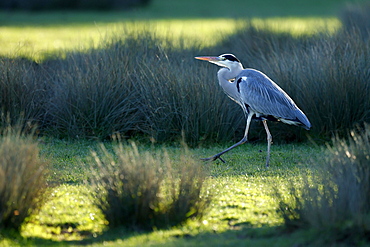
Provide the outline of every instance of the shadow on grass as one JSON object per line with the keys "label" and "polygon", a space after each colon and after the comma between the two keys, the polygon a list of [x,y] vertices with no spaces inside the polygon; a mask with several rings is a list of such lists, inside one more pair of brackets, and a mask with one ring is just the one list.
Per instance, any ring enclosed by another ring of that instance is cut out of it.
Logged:
{"label": "shadow on grass", "polygon": [[[82,240],[54,240],[39,238],[25,238],[18,234],[13,232],[0,232],[0,238],[9,239],[18,246],[67,246],[71,245],[82,246],[88,246],[92,245],[97,246],[101,245],[122,246],[126,245],[135,246],[258,246],[334,246],[358,246],[359,243],[366,244],[366,241],[356,238],[356,236],[338,234],[330,230],[322,232],[312,229],[305,229],[293,231],[288,231],[281,226],[264,226],[256,228],[252,226],[247,222],[243,222],[234,225],[230,225],[230,229],[222,232],[211,231],[203,232],[198,234],[186,233],[187,232],[165,234],[167,239],[159,239],[162,237],[151,237],[150,235],[156,232],[146,231],[130,231],[125,228],[115,228],[107,231],[102,234],[95,237],[91,233],[89,237]],[[132,238],[138,238],[136,239],[129,240]],[[13,246],[12,244],[7,246]]]}
{"label": "shadow on grass", "polygon": [[107,231],[102,234],[95,237],[92,234],[88,237],[82,240],[54,240],[39,238],[24,238],[18,234],[12,233],[1,233],[0,236],[10,239],[21,246],[67,246],[71,245],[75,246],[88,246],[92,245],[97,246],[103,245],[120,246],[128,245],[133,246],[271,246],[356,246],[362,241],[353,236],[338,234],[329,230],[324,232],[319,232],[313,229],[305,229],[293,231],[287,231],[283,226],[264,226],[256,228],[252,226],[247,222],[243,222],[234,225],[230,225],[230,229],[222,232],[212,231],[208,231],[197,234],[175,231],[171,233],[155,236],[151,236],[156,231],[130,231],[125,228],[115,228]]}
{"label": "shadow on grass", "polygon": [[[258,228],[251,227],[249,223],[247,222],[230,225],[230,229],[223,232],[209,231],[197,234],[187,233],[182,230],[180,234],[176,231],[167,235],[168,239],[158,239],[161,237],[151,237],[152,231],[131,231],[123,227],[110,229],[106,231],[102,234],[94,237],[92,233],[87,234],[90,236],[80,240],[55,240],[39,238],[24,238],[19,234],[12,232],[0,232],[1,238],[9,239],[21,246],[55,246],[78,245],[88,246],[91,245],[106,245],[109,241],[112,245],[119,244],[123,245],[128,240],[130,245],[145,246],[145,242],[151,246],[181,246],[185,245],[190,246],[210,246],[214,245],[231,246],[251,245],[256,246],[264,246],[267,244],[272,244],[279,243],[279,246],[291,246],[295,244],[302,244],[308,241],[304,234],[288,233],[281,227],[272,227],[266,226]],[[129,240],[134,237],[138,240]]]}

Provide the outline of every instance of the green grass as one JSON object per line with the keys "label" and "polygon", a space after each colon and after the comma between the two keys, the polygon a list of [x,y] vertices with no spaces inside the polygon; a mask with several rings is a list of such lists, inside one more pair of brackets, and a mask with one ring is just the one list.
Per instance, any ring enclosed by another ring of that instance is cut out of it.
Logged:
{"label": "green grass", "polygon": [[[57,13],[53,12],[42,12],[38,13],[26,12],[13,12],[11,11],[3,12],[0,18],[0,24],[4,25],[17,25],[21,26],[28,25],[61,25],[79,23],[105,22],[106,23],[119,22],[128,20],[179,19],[216,18],[225,18],[272,17],[290,17],[294,16],[313,17],[323,17],[336,16],[346,2],[350,1],[344,0],[332,0],[322,1],[318,0],[306,1],[285,0],[281,1],[269,0],[262,1],[256,0],[247,1],[241,0],[235,0],[231,3],[220,0],[210,0],[200,1],[194,0],[182,1],[160,0],[152,0],[152,3],[146,8],[133,9],[126,11],[95,12],[91,11],[81,13],[77,15],[73,11],[61,12]],[[367,0],[352,0],[351,2],[364,2]]]}
{"label": "green grass", "polygon": [[196,41],[201,41],[204,46],[214,45],[224,37],[236,31],[238,25],[233,19],[241,19],[252,18],[259,27],[261,23],[266,21],[268,26],[275,30],[292,32],[298,35],[304,33],[312,33],[326,28],[335,29],[339,27],[339,21],[333,17],[338,14],[340,9],[344,4],[345,0],[337,1],[332,0],[326,1],[302,2],[298,3],[292,0],[278,1],[233,1],[233,5],[225,1],[181,1],[155,0],[148,8],[131,10],[124,12],[24,12],[0,12],[0,41],[1,45],[0,55],[13,56],[23,56],[32,58],[38,61],[57,53],[62,56],[66,51],[86,49],[99,46],[104,40],[115,35],[123,34],[125,29],[137,29],[148,25],[156,32],[163,35],[171,34],[175,39],[181,35],[185,37],[189,46]]}
{"label": "green grass", "polygon": [[[180,37],[185,39],[185,47],[190,47],[195,43],[201,43],[203,47],[207,47],[215,45],[228,35],[235,33],[243,22],[225,18],[215,19],[165,20],[141,21],[140,19],[133,22],[93,23],[79,24],[47,26],[32,25],[23,27],[15,26],[0,26],[0,31],[2,34],[0,41],[2,45],[0,49],[0,55],[14,57],[24,56],[39,61],[55,55],[63,56],[66,52],[77,51],[86,51],[87,49],[100,47],[105,41],[115,37],[123,36],[133,30],[137,31],[141,30],[151,30],[159,37],[172,37],[174,46],[179,46],[178,41]],[[295,35],[310,34],[328,29],[331,30],[336,30],[340,25],[339,21],[334,17],[325,18],[301,17],[281,18],[276,17],[267,19],[255,18],[251,21],[256,27],[270,29],[279,32],[289,32]]]}
{"label": "green grass", "polygon": [[97,148],[98,144],[90,141],[71,141],[52,139],[46,138],[41,141],[41,145],[42,149],[40,153],[45,157],[53,161],[50,166],[51,172],[49,178],[49,182],[53,184],[66,183],[81,183],[87,179],[85,173],[87,168],[82,166],[82,164],[90,154],[91,151]]}
{"label": "green grass", "polygon": [[[49,158],[51,174],[50,181],[55,186],[51,188],[51,195],[38,214],[32,216],[22,229],[22,236],[12,240],[9,236],[0,241],[0,245],[9,246],[36,246],[48,244],[59,246],[85,244],[89,246],[115,246],[119,245],[132,246],[156,246],[160,245],[169,246],[207,246],[210,242],[215,244],[230,245],[246,243],[261,246],[265,244],[279,242],[284,246],[289,246],[289,243],[297,243],[306,241],[305,236],[299,235],[293,239],[287,235],[279,236],[281,232],[280,226],[284,220],[276,213],[277,204],[272,196],[273,188],[277,183],[282,186],[306,169],[305,161],[320,151],[320,149],[306,144],[273,145],[270,169],[266,170],[264,166],[266,144],[246,144],[232,151],[224,157],[228,163],[203,163],[210,171],[211,175],[208,179],[212,186],[215,196],[210,209],[201,221],[191,220],[181,226],[150,232],[132,232],[122,228],[107,231],[107,223],[100,212],[93,204],[83,180],[89,177],[89,171],[80,166],[80,161],[85,160],[89,154],[89,150],[97,148],[97,142],[79,141],[70,142],[54,139],[42,138],[40,148],[41,154]],[[176,160],[181,154],[181,147],[150,146],[144,145],[143,149],[153,152],[157,152],[165,148],[172,160]],[[226,145],[209,148],[190,149],[190,155],[195,158],[208,156],[226,147]]]}
{"label": "green grass", "polygon": [[[228,163],[205,163],[211,174],[209,178],[216,195],[210,210],[201,221],[190,220],[183,225],[167,229],[150,232],[133,232],[123,228],[107,230],[107,224],[100,211],[92,204],[92,198],[87,195],[88,190],[83,183],[90,175],[88,169],[82,164],[90,154],[90,150],[96,149],[98,143],[91,141],[70,141],[47,138],[40,138],[41,154],[49,159],[50,167],[49,181],[51,196],[39,213],[30,217],[27,224],[23,225],[21,236],[8,232],[0,233],[0,246],[40,246],[44,245],[61,246],[205,246],[293,246],[306,245],[312,241],[313,232],[303,230],[292,233],[282,231],[283,220],[276,211],[277,204],[272,195],[274,185],[284,187],[290,181],[299,181],[300,174],[307,169],[308,160],[321,153],[321,148],[306,144],[272,145],[271,166],[267,171],[264,167],[266,144],[246,144],[223,156]],[[197,8],[186,9],[193,3],[188,1],[157,0],[149,9],[128,12],[98,13],[93,12],[83,13],[66,12],[46,13],[2,12],[0,16],[0,55],[25,56],[40,61],[49,56],[62,55],[67,51],[79,51],[100,46],[101,42],[128,29],[148,28],[148,23],[157,34],[168,37],[169,32],[177,40],[183,36],[190,47],[196,40],[205,47],[213,45],[236,31],[242,26],[232,18],[253,18],[252,23],[258,27],[272,29],[279,32],[289,32],[296,35],[309,34],[328,28],[334,30],[340,26],[339,21],[334,17],[343,1],[316,1],[305,7],[293,0],[277,1],[236,1],[234,6],[225,1],[194,1],[193,4],[199,4]],[[214,146],[215,147],[191,149],[190,153],[194,158],[207,157],[227,147],[230,143]],[[143,145],[144,149],[154,151],[164,148],[169,152],[171,159],[177,159],[181,152],[180,148],[172,146],[153,146]],[[243,6],[246,2],[250,6]]]}

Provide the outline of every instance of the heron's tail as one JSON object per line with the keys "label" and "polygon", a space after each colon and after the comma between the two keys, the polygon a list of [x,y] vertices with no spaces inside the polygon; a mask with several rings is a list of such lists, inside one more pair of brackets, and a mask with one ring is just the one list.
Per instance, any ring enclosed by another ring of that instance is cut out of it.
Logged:
{"label": "heron's tail", "polygon": [[311,128],[311,124],[306,115],[299,109],[298,108],[297,116],[297,120],[298,120],[300,124],[299,125],[307,130],[309,130]]}
{"label": "heron's tail", "polygon": [[311,124],[310,122],[304,113],[298,108],[294,110],[289,118],[279,118],[279,120],[287,124],[296,125],[300,126],[308,130],[311,128]]}

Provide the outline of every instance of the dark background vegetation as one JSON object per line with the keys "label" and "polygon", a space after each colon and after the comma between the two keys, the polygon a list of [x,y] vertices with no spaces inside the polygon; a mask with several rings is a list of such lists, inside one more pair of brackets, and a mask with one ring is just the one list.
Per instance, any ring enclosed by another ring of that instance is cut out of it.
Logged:
{"label": "dark background vegetation", "polygon": [[2,0],[0,3],[0,9],[11,10],[29,10],[33,11],[48,10],[61,10],[66,9],[73,10],[108,10],[127,9],[136,6],[146,5],[150,3],[150,0],[103,0],[105,1],[97,0]]}
{"label": "dark background vegetation", "polygon": [[[289,34],[256,29],[247,22],[234,36],[224,38],[223,42],[211,48],[163,46],[163,41],[150,32],[128,33],[125,39],[117,38],[106,42],[103,47],[83,52],[68,53],[65,58],[53,57],[39,63],[23,58],[0,58],[0,70],[1,126],[4,130],[0,144],[1,163],[0,178],[0,228],[18,229],[28,216],[38,210],[44,199],[47,173],[32,136],[25,136],[21,130],[3,128],[10,123],[21,123],[24,130],[33,132],[36,125],[38,133],[57,137],[106,139],[116,134],[127,138],[139,136],[161,142],[176,141],[183,137],[192,146],[213,142],[223,142],[240,136],[244,128],[244,118],[241,109],[226,97],[217,85],[215,73],[218,68],[193,60],[194,55],[205,54],[216,55],[226,51],[237,54],[246,67],[253,67],[264,71],[287,91],[308,116],[314,126],[309,135],[316,141],[333,139],[333,146],[317,159],[310,161],[307,174],[299,174],[299,184],[290,173],[285,174],[293,182],[285,188],[281,180],[275,187],[275,197],[279,204],[278,211],[284,220],[284,230],[309,229],[320,232],[306,243],[320,246],[343,245],[354,246],[368,243],[370,230],[369,163],[370,137],[369,84],[370,75],[369,58],[369,5],[347,7],[341,14],[343,28],[335,34],[324,33],[312,36],[293,37]],[[112,156],[103,146],[100,155],[94,154],[91,168],[95,173],[90,182],[96,186],[97,205],[103,212],[111,227],[123,225],[143,229],[179,224],[191,216],[202,215],[209,203],[208,198],[199,200],[206,176],[201,166],[185,154],[178,163],[170,159],[166,153],[153,155],[118,145]],[[272,131],[280,141],[300,141],[306,138],[306,131],[286,125],[271,123]],[[238,235],[237,240],[257,237],[249,231],[246,236]],[[252,137],[256,138],[264,128],[253,128]],[[169,188],[162,193],[159,185],[168,184]],[[230,227],[233,219],[227,218]],[[346,134],[356,126],[356,130]],[[247,179],[253,178],[253,172]]]}
{"label": "dark background vegetation", "polygon": [[[281,1],[267,0],[262,1],[258,0],[235,0],[230,3],[226,1],[216,1],[178,0],[107,0],[103,1],[95,0],[33,0],[4,0],[0,2],[0,9],[16,12],[17,10],[26,11],[41,11],[45,12],[59,10],[115,10],[119,9],[130,10],[123,15],[136,18],[147,18],[151,19],[156,18],[221,18],[269,17],[274,16],[333,16],[339,11],[340,7],[350,1],[346,0],[325,0],[327,1],[315,0],[307,1],[285,0]],[[140,16],[135,13],[132,15],[128,12],[133,12],[140,8]],[[354,2],[363,2],[367,0],[351,0]],[[108,19],[116,18],[109,14]]]}
{"label": "dark background vegetation", "polygon": [[[332,35],[325,33],[312,36],[293,37],[289,34],[256,29],[247,22],[237,33],[224,39],[220,44],[209,48],[175,48],[170,45],[165,45],[153,34],[144,31],[138,35],[133,33],[127,33],[126,38],[106,41],[104,47],[86,52],[67,54],[66,59],[56,58],[48,59],[39,64],[29,60],[20,58],[1,58],[0,78],[1,88],[1,112],[4,121],[7,115],[15,122],[22,115],[24,125],[37,125],[41,133],[58,137],[107,139],[114,133],[120,133],[127,138],[141,136],[161,142],[169,142],[179,140],[183,132],[187,142],[192,146],[213,142],[222,142],[240,138],[244,128],[245,121],[241,108],[225,96],[216,81],[216,67],[197,61],[192,57],[199,55],[218,55],[225,52],[235,53],[246,67],[252,67],[263,71],[279,84],[294,99],[297,104],[307,115],[313,126],[308,135],[317,140],[328,140],[335,134],[343,135],[355,126],[370,121],[369,80],[370,76],[369,57],[369,26],[363,23],[369,23],[369,4],[360,7],[349,6],[341,13],[341,19],[344,24],[342,30]],[[307,132],[299,128],[277,123],[270,123],[276,141],[301,141],[306,139]],[[251,140],[258,138],[263,129],[256,122],[250,136]]]}

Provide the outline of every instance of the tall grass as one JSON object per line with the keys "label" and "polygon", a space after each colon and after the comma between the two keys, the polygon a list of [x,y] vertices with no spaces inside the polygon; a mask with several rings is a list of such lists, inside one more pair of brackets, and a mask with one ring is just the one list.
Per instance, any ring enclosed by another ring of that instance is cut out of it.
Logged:
{"label": "tall grass", "polygon": [[8,120],[10,120],[12,124],[33,124],[37,123],[42,126],[45,122],[45,118],[44,120],[46,110],[45,106],[49,98],[50,88],[45,78],[45,72],[41,66],[29,60],[21,58],[16,59],[0,58],[0,109],[1,119],[0,126],[4,127],[9,124]]}
{"label": "tall grass", "polygon": [[[47,132],[60,137],[105,139],[116,133],[129,137],[140,135],[162,142],[169,142],[179,140],[183,132],[188,145],[196,146],[206,142],[223,141],[241,138],[244,126],[244,117],[240,108],[225,96],[217,84],[216,67],[193,59],[197,55],[216,55],[227,52],[235,53],[242,61],[246,67],[253,67],[264,72],[279,84],[295,101],[300,108],[306,113],[312,124],[311,136],[328,140],[335,134],[342,135],[359,123],[370,122],[370,111],[369,90],[370,70],[368,64],[370,53],[369,39],[364,39],[358,31],[345,29],[334,34],[323,33],[312,36],[293,36],[287,33],[278,33],[261,28],[261,24],[256,28],[250,22],[240,27],[235,35],[226,37],[220,44],[208,48],[196,43],[190,48],[182,38],[176,41],[169,37],[160,37],[150,30],[127,31],[124,37],[107,40],[104,46],[79,53],[68,53],[65,59],[50,59],[38,65],[29,61],[1,59],[3,92],[1,98],[3,115],[10,111],[12,117],[23,111],[26,120],[33,120]],[[272,131],[276,141],[304,140],[307,134],[304,130],[279,123],[271,123]],[[251,137],[261,136],[263,128],[252,128]]]}
{"label": "tall grass", "polygon": [[129,57],[119,47],[101,51],[93,52],[89,54],[75,54],[68,57],[66,61],[53,61],[47,64],[48,70],[50,73],[50,83],[52,86],[51,94],[49,99],[47,116],[51,123],[50,129],[59,136],[64,137],[66,136],[74,138],[95,138],[104,139],[117,132],[124,133],[134,130],[140,121],[138,114],[140,110],[138,107],[139,101],[139,96],[134,84],[130,78],[130,71],[127,66]]}
{"label": "tall grass", "polygon": [[[257,29],[252,26],[247,26],[244,30],[224,42],[223,49],[239,54],[246,67],[256,68],[264,72],[280,85],[294,99],[297,104],[307,115],[313,127],[309,135],[325,137],[330,137],[334,134],[343,134],[358,124],[370,121],[370,107],[368,99],[370,91],[369,81],[370,77],[370,68],[367,63],[370,56],[370,45],[368,41],[361,39],[360,34],[355,30],[350,32],[345,30],[331,35],[325,33],[310,37],[293,37],[288,34],[281,33],[279,34]],[[279,129],[273,128],[273,132],[286,138],[301,139],[302,130],[279,124]]]}
{"label": "tall grass", "polygon": [[297,188],[297,184],[288,186],[288,190],[293,200],[289,202],[283,200],[280,193],[280,212],[285,220],[286,227],[309,227],[323,231],[330,232],[335,241],[339,239],[349,239],[352,241],[358,237],[363,237],[368,236],[370,229],[370,126],[366,125],[365,130],[352,131],[347,141],[336,137],[333,141],[333,146],[329,148],[325,156],[313,161],[315,172],[304,175],[300,185]]}
{"label": "tall grass", "polygon": [[350,32],[358,32],[363,39],[365,40],[369,38],[370,36],[370,28],[369,24],[370,14],[370,4],[369,2],[365,2],[361,4],[348,4],[346,8],[343,9],[341,14],[340,16],[342,24],[343,22],[343,27],[345,31]]}
{"label": "tall grass", "polygon": [[18,231],[25,220],[29,215],[39,210],[45,196],[46,182],[46,171],[45,162],[40,159],[37,144],[29,137],[24,136],[20,131],[19,128],[13,129],[9,127],[1,133],[0,146],[0,229],[13,229]]}
{"label": "tall grass", "polygon": [[210,198],[205,187],[206,174],[201,165],[183,154],[178,162],[171,161],[166,152],[157,152],[139,151],[135,143],[130,147],[120,144],[114,148],[111,154],[103,145],[98,153],[93,152],[92,170],[94,174],[90,181],[94,186],[96,194],[96,204],[103,212],[110,227],[125,226],[131,228],[148,230],[154,228],[161,228],[176,225],[185,221],[189,218],[202,216],[210,201]]}
{"label": "tall grass", "polygon": [[148,65],[146,60],[139,64],[137,71],[139,75],[140,94],[142,98],[142,106],[146,120],[144,128],[145,132],[160,142],[167,141],[178,140],[183,132],[186,140],[190,145],[196,145],[208,139],[216,139],[223,141],[231,139],[235,130],[234,126],[238,126],[243,119],[241,110],[239,115],[234,113],[239,111],[232,112],[236,107],[225,97],[215,81],[209,76],[210,72],[209,68],[199,67],[192,57],[198,52],[194,50],[170,51],[160,51],[155,55],[157,59]]}
{"label": "tall grass", "polygon": [[[198,53],[197,49],[183,49],[179,50],[168,45],[148,32],[138,33],[127,33],[128,38],[113,40],[103,49],[92,50],[85,54],[70,54],[65,60],[47,61],[45,66],[49,72],[52,89],[47,116],[52,132],[61,136],[78,137],[92,137],[102,139],[106,138],[115,133],[120,133],[129,137],[135,134],[143,134],[161,142],[178,140],[183,132],[187,142],[191,145],[195,145],[207,139],[230,140],[234,134],[236,128],[243,120],[242,113],[235,105],[226,98],[214,80],[207,78],[210,74],[209,68],[198,68],[193,57]],[[229,109],[236,109],[237,115]]]}

